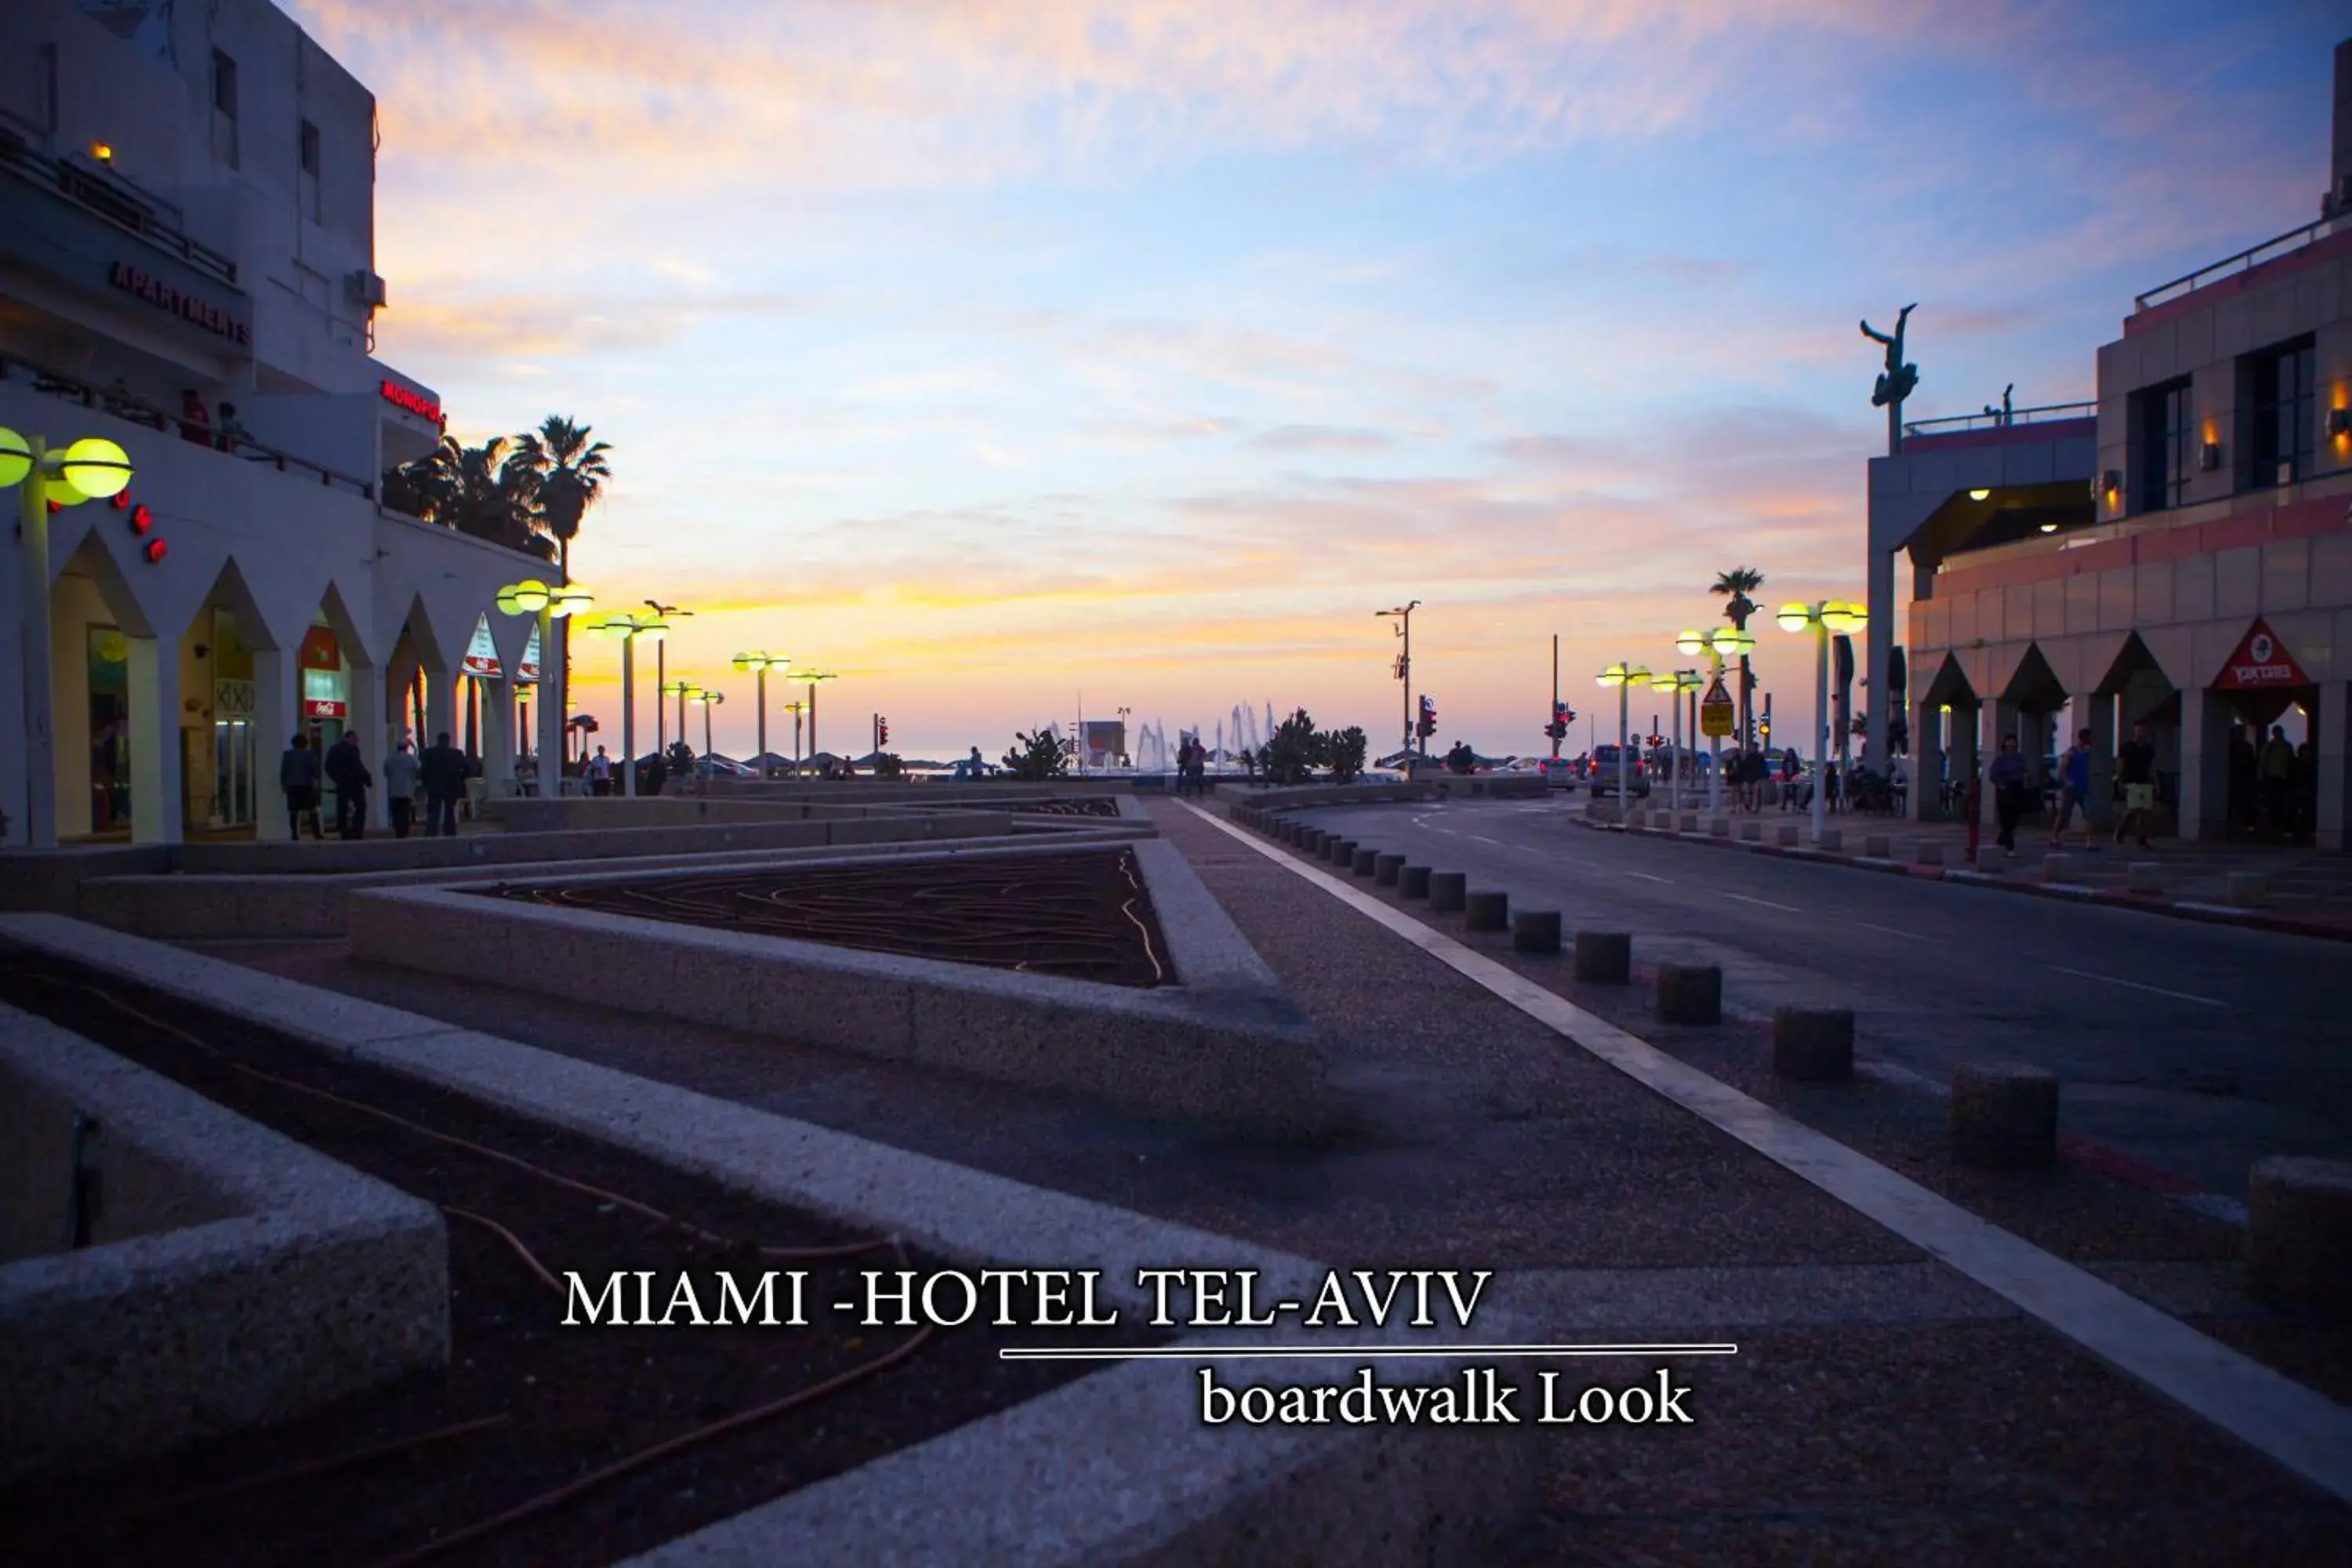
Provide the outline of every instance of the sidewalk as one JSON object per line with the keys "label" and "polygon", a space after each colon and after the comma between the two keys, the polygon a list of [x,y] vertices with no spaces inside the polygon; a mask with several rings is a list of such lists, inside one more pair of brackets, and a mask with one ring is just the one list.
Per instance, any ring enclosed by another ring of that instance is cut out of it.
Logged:
{"label": "sidewalk", "polygon": [[[1835,847],[1816,847],[1808,813],[1769,809],[1752,816],[1729,812],[1729,837],[1712,837],[1707,812],[1696,813],[1696,832],[1679,832],[1664,806],[1636,806],[1628,833],[1670,837],[1755,853],[1806,858],[2042,896],[2105,903],[2180,918],[2333,940],[2352,941],[2352,856],[2309,847],[2158,838],[2146,850],[2099,834],[2088,854],[2070,833],[2059,879],[2052,879],[2044,862],[2050,851],[2046,828],[2020,828],[2016,858],[1973,868],[1968,862],[1966,824],[1843,814],[1828,817]],[[2233,895],[2231,879],[2250,872],[2263,879],[2259,904]],[[1580,813],[1580,826],[1604,831],[1622,830],[1614,824]],[[1983,830],[1979,843],[2000,856],[1990,828]],[[2141,874],[2144,891],[2133,888],[2135,867],[2154,868]],[[1759,825],[1758,840],[1740,837],[1749,825]],[[1796,843],[1780,843],[1786,829],[1795,830]],[[1873,853],[1873,839],[1885,839],[1884,854]]]}

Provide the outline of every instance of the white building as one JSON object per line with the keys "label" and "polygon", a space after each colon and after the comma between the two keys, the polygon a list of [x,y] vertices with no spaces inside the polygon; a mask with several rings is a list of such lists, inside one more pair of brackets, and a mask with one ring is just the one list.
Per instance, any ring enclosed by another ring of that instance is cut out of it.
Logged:
{"label": "white building", "polygon": [[[374,269],[374,99],[268,0],[8,0],[0,6],[0,426],[53,445],[100,436],[124,447],[137,472],[124,497],[49,510],[46,558],[22,524],[0,568],[0,803],[11,846],[94,837],[176,843],[185,829],[252,824],[282,834],[277,759],[295,731],[355,732],[373,768],[403,731],[404,692],[425,671],[426,731],[456,731],[456,695],[476,630],[487,614],[500,678],[484,684],[482,751],[494,775],[510,769],[510,725],[530,626],[491,607],[500,585],[547,572],[541,561],[384,510],[376,494],[384,469],[433,450],[443,423],[436,394],[373,358],[373,322],[387,291]],[[542,715],[541,735],[560,734],[561,712]],[[192,396],[205,423],[183,420]]]}

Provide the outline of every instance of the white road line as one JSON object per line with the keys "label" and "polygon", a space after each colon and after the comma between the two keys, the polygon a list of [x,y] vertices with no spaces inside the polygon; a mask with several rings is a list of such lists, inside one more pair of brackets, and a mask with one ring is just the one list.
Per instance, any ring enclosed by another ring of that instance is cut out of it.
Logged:
{"label": "white road line", "polygon": [[1854,921],[1850,922],[1856,926],[1883,933],[1920,942],[1939,942],[1942,939],[1864,921]]}
{"label": "white road line", "polygon": [[1498,847],[1508,847],[1502,842],[1482,835],[1473,834],[1466,834],[1465,836],[1477,842]]}
{"label": "white road line", "polygon": [[2146,984],[2118,978],[2053,964],[2047,966],[2054,973],[2132,989],[2169,998],[2213,1007],[2225,1007],[2229,1004],[2220,1000]]}
{"label": "white road line", "polygon": [[1806,912],[1801,908],[1735,893],[1727,892],[1720,895],[1724,898],[1786,912],[1801,914]]}
{"label": "white road line", "polygon": [[2126,1373],[2342,1500],[2352,1501],[2352,1412],[2116,1288],[1955,1205],[1938,1194],[1633,1037],[1382,901],[1186,802],[1186,809],[1412,943],[1598,1058],[1690,1111],[1992,1291]]}
{"label": "white road line", "polygon": [[1628,876],[1665,885],[1674,885],[1672,879],[1636,870],[1627,870],[1623,874]]}

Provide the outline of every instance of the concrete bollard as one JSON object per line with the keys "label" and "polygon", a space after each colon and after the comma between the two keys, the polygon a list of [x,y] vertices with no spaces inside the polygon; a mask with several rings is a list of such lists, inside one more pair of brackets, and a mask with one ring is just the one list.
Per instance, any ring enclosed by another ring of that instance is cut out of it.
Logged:
{"label": "concrete bollard", "polygon": [[1721,970],[1714,965],[1661,964],[1656,980],[1655,1008],[1661,1022],[1681,1025],[1710,1025],[1721,1022]]}
{"label": "concrete bollard", "polygon": [[1954,1074],[1949,1122],[1952,1153],[1963,1164],[1993,1169],[2044,1168],[2055,1162],[2059,1081],[2051,1070],[2025,1064],[1962,1065]]}
{"label": "concrete bollard", "polygon": [[2006,871],[2011,858],[1997,844],[1981,844],[1976,853],[1974,868],[1981,872],[1998,874]]}
{"label": "concrete bollard", "polygon": [[1433,871],[1430,876],[1429,900],[1432,910],[1437,912],[1462,912],[1466,901],[1466,873],[1451,871]]}
{"label": "concrete bollard", "polygon": [[1327,863],[1345,868],[1350,865],[1358,846],[1354,840],[1335,837],[1327,844]]}
{"label": "concrete bollard", "polygon": [[1561,918],[1559,910],[1519,910],[1511,915],[1512,945],[1515,952],[1531,954],[1559,954],[1562,950]]}
{"label": "concrete bollard", "polygon": [[2225,877],[2225,903],[2239,908],[2259,908],[2268,902],[2268,875],[2260,871],[2231,871]]}
{"label": "concrete bollard", "polygon": [[1763,836],[1763,825],[1760,821],[1750,820],[1740,823],[1738,836],[1740,840],[1746,842],[1761,842]]}
{"label": "concrete bollard", "polygon": [[2352,1163],[2302,1157],[2268,1157],[2253,1164],[2248,1188],[2246,1278],[2249,1291],[2267,1305],[2293,1310],[2340,1310],[2352,1307]]}
{"label": "concrete bollard", "polygon": [[1815,840],[1815,848],[1824,852],[1843,852],[1843,830],[1836,827],[1824,827]]}
{"label": "concrete bollard", "polygon": [[2078,874],[2080,862],[2077,857],[2052,852],[2044,857],[2041,865],[2041,874],[2043,880],[2052,883],[2066,884],[2074,882]]}
{"label": "concrete bollard", "polygon": [[1867,858],[1885,859],[1892,858],[1891,841],[1889,837],[1882,835],[1870,835],[1864,837],[1863,855]]}
{"label": "concrete bollard", "polygon": [[1404,863],[1404,856],[1393,854],[1382,854],[1377,857],[1374,870],[1374,879],[1376,885],[1392,887],[1397,885],[1400,874]]}
{"label": "concrete bollard", "polygon": [[1944,847],[1940,842],[1933,840],[1921,840],[1915,846],[1914,854],[1915,864],[1939,867],[1945,864]]}
{"label": "concrete bollard", "polygon": [[1405,865],[1400,868],[1397,883],[1400,896],[1404,899],[1425,900],[1431,896],[1431,868],[1425,866]]}
{"label": "concrete bollard", "polygon": [[1775,837],[1776,842],[1780,847],[1799,847],[1801,840],[1801,829],[1798,825],[1785,823],[1779,826]]}
{"label": "concrete bollard", "polygon": [[1319,855],[1325,835],[1323,828],[1310,826],[1302,830],[1299,841],[1300,847],[1310,854]]}
{"label": "concrete bollard", "polygon": [[1853,1014],[1851,1009],[1811,1009],[1783,1006],[1775,1013],[1772,1039],[1772,1069],[1777,1075],[1802,1081],[1836,1081],[1851,1078],[1853,1071]]}
{"label": "concrete bollard", "polygon": [[1631,943],[1630,933],[1580,931],[1575,933],[1573,976],[1580,984],[1629,984],[1631,969],[1630,959]]}
{"label": "concrete bollard", "polygon": [[2153,894],[2162,892],[2162,864],[2155,862],[2133,862],[2127,866],[2127,888],[2130,892]]}
{"label": "concrete bollard", "polygon": [[1503,931],[1510,926],[1507,893],[1493,890],[1478,890],[1466,893],[1465,914],[1467,929],[1474,931]]}
{"label": "concrete bollard", "polygon": [[1374,874],[1380,855],[1379,851],[1371,847],[1358,847],[1351,857],[1350,870],[1358,877],[1370,877]]}
{"label": "concrete bollard", "polygon": [[1709,818],[1706,831],[1711,837],[1727,838],[1731,835],[1731,819],[1726,816],[1716,816]]}
{"label": "concrete bollard", "polygon": [[1698,832],[1699,819],[1697,814],[1686,812],[1680,815],[1675,825],[1677,832],[1686,834]]}

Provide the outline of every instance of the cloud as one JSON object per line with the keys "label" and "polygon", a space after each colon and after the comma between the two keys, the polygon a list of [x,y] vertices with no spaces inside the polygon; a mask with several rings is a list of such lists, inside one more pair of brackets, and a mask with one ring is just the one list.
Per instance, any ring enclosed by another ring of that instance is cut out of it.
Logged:
{"label": "cloud", "polygon": [[511,362],[645,354],[671,347],[681,337],[704,321],[730,318],[781,318],[803,314],[815,307],[813,301],[780,294],[751,292],[692,297],[488,292],[481,294],[431,297],[396,303],[383,317],[379,334],[383,353],[457,364],[499,363],[511,374],[528,368]]}
{"label": "cloud", "polygon": [[1248,445],[1260,449],[1282,453],[1385,450],[1396,445],[1395,437],[1387,432],[1367,428],[1304,425],[1292,425],[1267,430],[1251,437]]}

